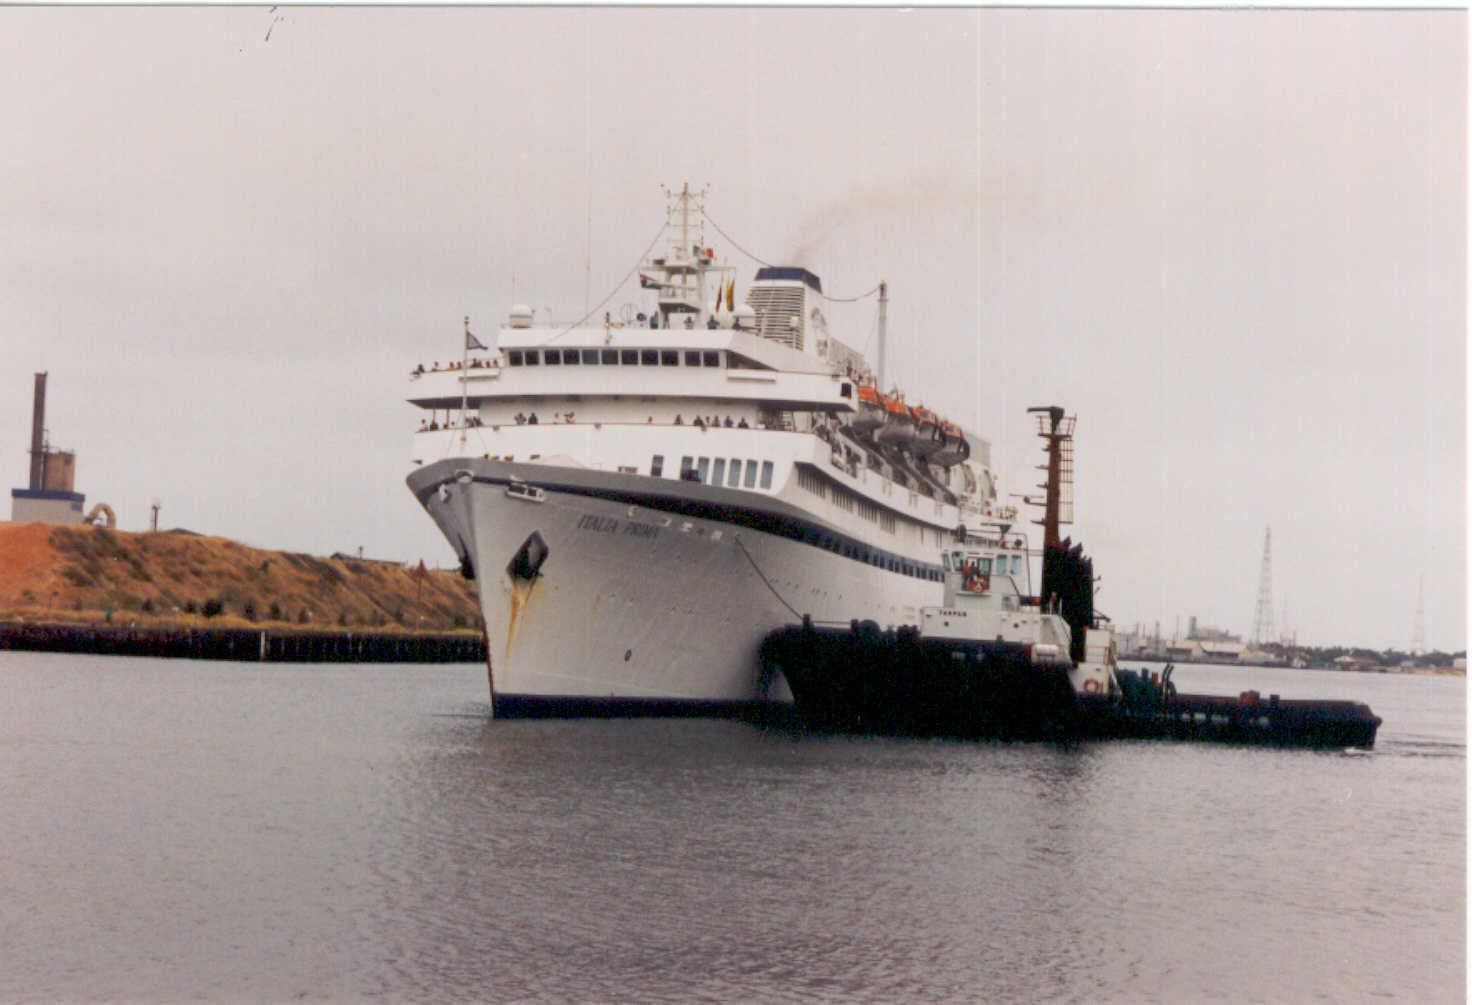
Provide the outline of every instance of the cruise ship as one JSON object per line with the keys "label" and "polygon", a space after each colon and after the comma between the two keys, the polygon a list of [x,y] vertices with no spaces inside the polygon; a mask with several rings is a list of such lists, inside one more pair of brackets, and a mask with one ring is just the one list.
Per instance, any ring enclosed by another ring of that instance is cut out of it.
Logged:
{"label": "cruise ship", "polygon": [[[637,301],[558,327],[521,304],[512,307],[491,346],[482,346],[467,322],[462,360],[415,369],[408,401],[426,412],[414,437],[409,487],[449,541],[481,597],[493,715],[719,714],[793,700],[786,681],[763,676],[757,652],[765,634],[804,615],[819,623],[864,618],[886,627],[918,623],[922,608],[942,602],[942,550],[961,524],[1014,522],[1016,509],[999,505],[986,440],[907,400],[883,378],[886,288],[877,286],[878,366],[828,329],[821,278],[802,265],[758,267],[738,300],[738,275],[706,242],[703,192],[669,191],[664,227],[637,268]],[[1015,553],[1006,575],[1028,594],[1028,563]]]}

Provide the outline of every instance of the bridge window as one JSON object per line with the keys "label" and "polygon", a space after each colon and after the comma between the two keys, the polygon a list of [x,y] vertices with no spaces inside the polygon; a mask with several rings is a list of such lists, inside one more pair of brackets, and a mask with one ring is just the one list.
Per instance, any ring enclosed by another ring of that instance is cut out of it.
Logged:
{"label": "bridge window", "polygon": [[685,366],[701,366],[701,355],[699,351],[685,351]]}
{"label": "bridge window", "polygon": [[762,464],[760,478],[760,487],[763,489],[768,489],[772,486],[773,466],[773,462],[765,461]]}
{"label": "bridge window", "polygon": [[619,361],[619,350],[605,349],[600,351],[602,365],[616,365]]}
{"label": "bridge window", "polygon": [[563,350],[562,357],[564,365],[578,365],[580,362],[580,354],[578,350]]}
{"label": "bridge window", "polygon": [[702,353],[703,364],[707,367],[720,367],[720,353],[713,351],[707,351]]}
{"label": "bridge window", "polygon": [[581,355],[581,362],[585,365],[598,365],[600,361],[599,356],[599,350],[582,350]]}
{"label": "bridge window", "polygon": [[647,366],[655,366],[659,364],[659,354],[657,350],[649,349],[647,350],[640,350],[639,355],[640,365]]}
{"label": "bridge window", "polygon": [[525,352],[525,366],[534,366],[538,365],[540,361],[539,356],[539,351],[531,350]]}
{"label": "bridge window", "polygon": [[654,455],[651,462],[650,473],[651,477],[662,477],[663,464],[664,460],[663,455]]}
{"label": "bridge window", "polygon": [[632,365],[638,365],[638,358],[639,354],[637,350],[619,350],[619,356],[621,365],[631,366]]}
{"label": "bridge window", "polygon": [[676,350],[664,350],[660,352],[660,359],[659,361],[662,366],[679,366],[679,352]]}
{"label": "bridge window", "polygon": [[523,365],[523,353],[519,350],[510,350],[507,355],[509,366],[519,366]]}
{"label": "bridge window", "polygon": [[561,356],[559,350],[545,350],[545,364],[550,366],[553,365],[559,365],[561,361]]}

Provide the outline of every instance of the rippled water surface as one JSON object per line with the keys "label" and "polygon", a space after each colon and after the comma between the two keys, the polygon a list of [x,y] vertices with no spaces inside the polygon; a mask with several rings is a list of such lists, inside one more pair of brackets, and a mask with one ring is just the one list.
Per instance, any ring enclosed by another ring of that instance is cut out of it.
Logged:
{"label": "rippled water surface", "polygon": [[483,671],[473,667],[286,667],[0,652],[0,1000],[221,1000],[874,1001],[1462,1001],[1464,993],[1465,681],[1301,671],[1179,667],[1181,690],[1363,699],[1386,720],[1373,754],[1279,751],[1143,742],[1060,747],[809,736],[791,730],[720,721],[489,722]]}

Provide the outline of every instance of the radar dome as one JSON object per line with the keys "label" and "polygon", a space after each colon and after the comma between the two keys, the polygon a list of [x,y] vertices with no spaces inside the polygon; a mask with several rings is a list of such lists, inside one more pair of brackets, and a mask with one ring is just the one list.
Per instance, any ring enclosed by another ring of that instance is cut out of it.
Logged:
{"label": "radar dome", "polygon": [[533,310],[530,306],[523,304],[516,304],[511,308],[508,318],[508,325],[512,328],[529,328],[533,326],[534,314]]}

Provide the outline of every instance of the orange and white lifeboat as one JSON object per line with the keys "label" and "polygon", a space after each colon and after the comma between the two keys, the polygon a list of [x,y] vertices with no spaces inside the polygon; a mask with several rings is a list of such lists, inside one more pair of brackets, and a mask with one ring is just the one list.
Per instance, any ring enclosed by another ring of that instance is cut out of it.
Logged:
{"label": "orange and white lifeboat", "polygon": [[910,445],[911,452],[918,457],[927,458],[945,445],[942,433],[942,420],[932,412],[922,406],[916,406],[910,410],[916,424],[915,438]]}
{"label": "orange and white lifeboat", "polygon": [[961,429],[953,423],[942,421],[939,428],[941,443],[939,447],[931,453],[929,459],[934,463],[948,467],[968,459],[970,455],[970,444]]}
{"label": "orange and white lifeboat", "polygon": [[881,444],[896,446],[908,445],[913,441],[916,431],[916,424],[909,408],[896,398],[881,395],[881,402],[885,411],[885,423],[875,434],[876,441]]}
{"label": "orange and white lifeboat", "polygon": [[883,404],[883,397],[872,384],[861,384],[858,388],[858,413],[851,424],[856,432],[866,434],[884,425],[887,416]]}

